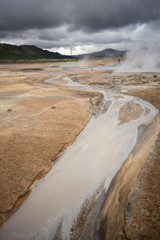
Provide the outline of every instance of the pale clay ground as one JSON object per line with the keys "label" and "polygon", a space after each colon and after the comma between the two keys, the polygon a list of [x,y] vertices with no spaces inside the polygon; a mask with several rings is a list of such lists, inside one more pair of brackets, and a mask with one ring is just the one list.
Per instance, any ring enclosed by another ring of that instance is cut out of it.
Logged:
{"label": "pale clay ground", "polygon": [[[44,82],[47,78],[56,78],[56,81],[63,81],[62,78],[68,75],[72,80],[97,86],[106,89],[112,89],[113,91],[130,92],[129,94],[135,95],[143,97],[143,92],[148,91],[151,96],[159,96],[160,80],[160,73],[156,73],[155,77],[153,73],[114,73],[108,70],[101,70],[72,69],[68,71],[55,68],[50,68],[54,65],[63,65],[63,63],[53,64],[33,64],[1,65],[0,68],[0,165],[1,172],[0,177],[0,222],[3,223],[10,212],[15,210],[23,200],[35,181],[47,173],[52,166],[52,162],[57,158],[58,154],[74,141],[76,137],[88,122],[93,112],[97,110],[102,100],[102,96],[94,92],[85,91],[81,89],[66,87],[54,84],[48,84]],[[123,106],[119,116],[122,122],[127,121],[131,118],[138,117],[139,111],[139,106],[133,106],[134,102],[130,102],[129,105]],[[38,69],[36,71],[18,71],[31,68]],[[94,66],[102,63],[90,62],[88,65]],[[83,67],[83,64],[74,63],[79,67]],[[48,71],[37,71],[43,68]],[[129,111],[130,107],[134,111]],[[20,199],[17,203],[18,197]],[[146,97],[144,92],[144,98]]]}

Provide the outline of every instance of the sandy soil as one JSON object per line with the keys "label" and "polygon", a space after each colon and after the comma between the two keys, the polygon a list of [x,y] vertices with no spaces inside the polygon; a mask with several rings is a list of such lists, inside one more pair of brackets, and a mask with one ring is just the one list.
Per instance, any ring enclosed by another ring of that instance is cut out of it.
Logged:
{"label": "sandy soil", "polygon": [[[54,84],[47,84],[43,81],[48,78],[56,78],[57,81],[64,82],[63,77],[68,76],[75,81],[96,86],[103,89],[117,91],[135,96],[140,97],[150,102],[160,110],[160,73],[114,73],[109,70],[99,70],[73,69],[69,71],[64,70],[60,71],[54,68],[53,64],[11,65],[0,65],[0,72],[0,168],[2,173],[0,176],[0,220],[1,224],[5,221],[6,217],[18,207],[29,193],[34,182],[47,173],[61,151],[74,141],[76,137],[84,127],[90,118],[92,113],[98,110],[100,102],[102,101],[102,96],[94,92],[84,91],[80,89],[73,89]],[[160,237],[159,228],[160,224],[159,215],[160,169],[158,160],[159,158],[159,139],[157,142],[155,153],[148,158],[149,153],[153,151],[155,139],[150,138],[152,132],[157,131],[159,124],[159,117],[146,130],[140,144],[141,148],[137,148],[136,161],[139,163],[131,169],[129,163],[133,160],[132,156],[116,177],[112,186],[116,185],[107,196],[111,196],[108,205],[107,200],[102,210],[99,223],[99,239],[153,239],[158,240]],[[139,111],[141,110],[131,102],[122,108],[120,118],[123,123],[131,118],[138,117]],[[87,66],[92,67],[105,63],[89,62]],[[112,219],[109,224],[108,206],[111,208],[110,212]],[[77,63],[77,67],[87,64],[82,62],[81,64]],[[118,184],[124,178],[124,185]],[[114,192],[116,188],[119,188],[118,194]],[[50,68],[55,71],[50,72]],[[129,110],[134,108],[134,112]],[[130,180],[125,180],[130,176]]]}
{"label": "sandy soil", "polygon": [[[159,134],[155,144],[155,139],[150,140],[154,130],[155,130],[157,135],[159,131],[159,115],[157,120],[152,123],[152,127],[146,128],[142,136],[141,141],[138,145],[140,149],[138,151],[134,159],[132,157],[128,159],[115,178],[110,188],[103,206],[100,213],[97,218],[97,222],[96,226],[91,223],[84,232],[83,238],[87,232],[87,239],[106,239],[110,240],[119,239],[134,240],[149,239],[160,240],[160,195],[160,183],[159,146],[160,136]],[[75,77],[74,80],[91,85],[94,85],[107,90],[107,89],[124,93],[141,98],[153,104],[156,108],[160,110],[160,73],[114,73],[107,71],[92,71],[91,75],[86,73],[82,76]],[[134,117],[137,118],[140,110],[138,105],[132,109],[134,103],[131,102],[122,107],[119,118],[120,118],[122,123]],[[130,164],[135,160],[135,165]]]}
{"label": "sandy soil", "polygon": [[[156,141],[155,149],[149,155],[142,169],[138,176],[136,183],[130,191],[127,197],[126,201],[125,218],[124,231],[126,239],[135,240],[148,240],[153,239],[151,240],[156,240],[160,239],[160,160],[159,162],[160,156],[160,133]],[[160,110],[160,89],[155,89],[151,90],[138,92],[131,92],[130,94],[140,97],[150,102]]]}
{"label": "sandy soil", "polygon": [[[159,134],[155,144],[155,139],[150,139],[154,131],[158,132],[154,135],[158,135],[160,123],[160,114],[158,117],[149,127],[145,129],[140,141],[129,158],[115,177],[110,187],[99,215],[98,214],[96,225],[94,225],[94,231],[90,225],[88,239],[97,239],[104,240],[102,239],[113,240],[138,240],[151,239],[156,240],[160,239],[160,165],[159,161],[160,153],[160,134]],[[112,75],[116,79],[113,83],[113,90],[116,86],[116,91],[126,92],[126,94],[139,97],[153,104],[156,108],[160,110],[160,78],[159,73],[138,73],[134,74],[124,73],[113,73]],[[130,107],[127,105],[122,107],[120,117],[122,122],[128,120],[130,116],[136,117],[139,111],[138,106],[131,111],[129,111]],[[119,83],[123,75],[123,83],[121,86]]]}
{"label": "sandy soil", "polygon": [[[3,223],[7,216],[19,206],[31,190],[33,183],[46,174],[52,166],[53,161],[57,159],[59,153],[75,140],[76,137],[84,127],[90,118],[92,113],[97,109],[102,97],[94,92],[80,91],[77,89],[73,90],[59,86],[52,85],[43,83],[49,74],[48,72],[30,71],[31,67],[35,69],[37,66],[10,65],[8,66],[1,66],[0,71],[0,130],[0,167],[1,171],[0,178],[0,222]],[[25,67],[25,71],[19,71],[20,69],[24,70]],[[45,64],[41,67],[45,68]]]}

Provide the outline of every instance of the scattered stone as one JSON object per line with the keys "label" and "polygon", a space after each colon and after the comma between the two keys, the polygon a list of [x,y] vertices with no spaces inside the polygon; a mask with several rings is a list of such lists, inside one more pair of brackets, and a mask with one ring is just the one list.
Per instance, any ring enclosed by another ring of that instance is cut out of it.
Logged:
{"label": "scattered stone", "polygon": [[56,109],[56,107],[54,106],[52,106],[51,109]]}

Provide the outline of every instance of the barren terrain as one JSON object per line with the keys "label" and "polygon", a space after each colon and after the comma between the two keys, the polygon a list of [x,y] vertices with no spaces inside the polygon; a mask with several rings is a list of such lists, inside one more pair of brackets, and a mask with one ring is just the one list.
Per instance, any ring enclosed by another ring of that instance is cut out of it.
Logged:
{"label": "barren terrain", "polygon": [[[0,178],[0,214],[1,223],[3,223],[9,213],[16,209],[30,191],[34,182],[43,176],[48,172],[59,153],[72,143],[91,117],[91,114],[97,106],[101,100],[101,96],[94,92],[81,91],[80,94],[75,88],[75,91],[64,87],[47,84],[43,81],[48,78],[49,72],[39,72],[37,66],[9,65],[10,66],[2,65],[0,69],[0,125],[1,129],[0,134],[0,167],[1,171]],[[45,64],[41,67],[46,67]]]}
{"label": "barren terrain", "polygon": [[[60,70],[56,66],[64,63],[52,64],[39,64],[25,65],[21,64],[0,66],[0,167],[1,171],[0,178],[0,221],[2,225],[7,217],[20,205],[30,192],[35,182],[47,173],[56,162],[57,157],[66,147],[72,143],[88,122],[92,114],[97,112],[102,101],[102,95],[95,91],[83,90],[79,87],[72,88],[68,85],[65,77],[69,77],[76,82],[95,86],[101,89],[109,90],[139,97],[152,103],[156,108],[160,109],[160,73],[117,73],[110,70],[97,70],[95,66],[103,67],[106,62],[102,62],[98,63],[96,61],[87,63],[75,63],[74,69],[68,62],[68,65],[72,68]],[[159,128],[159,117],[157,117],[151,125],[147,128],[137,147],[117,175],[106,199],[99,217],[99,239],[153,239],[158,240],[160,236],[159,228],[160,224],[159,216],[160,212],[159,192],[160,180],[160,169],[158,161],[159,157],[159,139],[157,140],[156,149],[154,150],[155,138],[150,139],[151,134]],[[140,110],[139,106],[135,104],[131,101],[122,108],[120,113],[121,125],[125,122],[138,117]],[[137,170],[136,165],[129,168],[131,162],[136,154],[135,164],[140,161],[141,163]],[[112,199],[117,199],[118,205],[113,204]],[[153,150],[156,152],[148,158],[149,155]],[[116,225],[119,226],[119,230],[114,230]],[[126,184],[126,178],[131,177]],[[66,86],[59,85],[66,82]],[[106,226],[109,220],[111,225]],[[83,67],[87,65],[87,69]],[[114,189],[118,189],[116,193]],[[116,211],[117,207],[120,211]],[[118,184],[122,181],[121,185]]]}

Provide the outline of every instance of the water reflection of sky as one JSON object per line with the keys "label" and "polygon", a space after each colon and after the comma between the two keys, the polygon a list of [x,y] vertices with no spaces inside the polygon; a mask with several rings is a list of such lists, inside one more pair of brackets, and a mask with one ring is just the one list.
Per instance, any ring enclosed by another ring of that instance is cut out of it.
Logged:
{"label": "water reflection of sky", "polygon": [[[145,67],[136,67],[138,68],[133,67],[128,64],[124,63],[117,65],[113,64],[107,65],[109,64],[99,64],[91,66],[89,64],[85,63],[81,64],[63,65],[53,65],[48,68],[55,69],[57,69],[66,71],[79,70],[96,70],[94,71],[101,70],[111,70],[114,72],[160,72],[160,68],[156,67],[147,68]],[[20,72],[18,71],[25,72],[39,72],[44,71],[44,69],[38,68],[33,69],[31,68],[21,69],[13,70],[13,72]],[[98,61],[97,62],[98,64]]]}
{"label": "water reflection of sky", "polygon": [[117,65],[107,65],[103,64],[91,66],[86,64],[82,66],[71,65],[73,66],[69,65],[70,66],[65,65],[57,66],[52,66],[49,68],[57,68],[68,71],[71,70],[77,70],[81,69],[86,70],[115,70],[116,66]]}
{"label": "water reflection of sky", "polygon": [[112,70],[114,72],[160,72],[160,68],[147,68],[141,67],[137,68],[133,68],[130,66],[126,66],[122,64],[123,65],[97,65],[92,67],[86,68],[84,69],[89,70]]}

